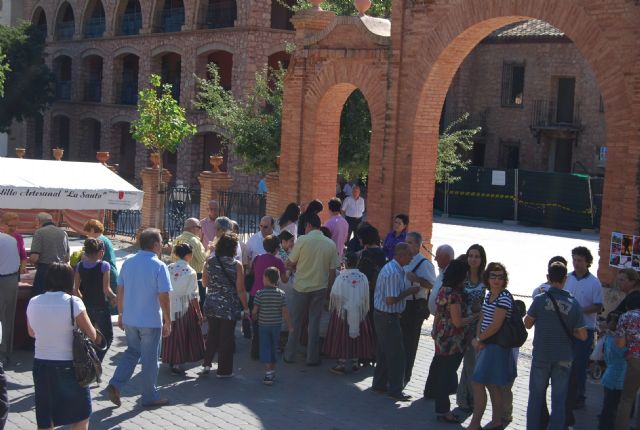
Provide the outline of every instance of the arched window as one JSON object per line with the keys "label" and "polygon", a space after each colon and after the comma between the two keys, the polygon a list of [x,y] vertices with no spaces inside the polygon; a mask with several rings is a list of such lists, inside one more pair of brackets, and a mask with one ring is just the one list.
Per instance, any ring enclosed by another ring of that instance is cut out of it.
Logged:
{"label": "arched window", "polygon": [[183,0],[164,0],[163,8],[160,14],[160,21],[158,26],[160,32],[180,32],[185,21],[185,14]]}
{"label": "arched window", "polygon": [[293,26],[290,21],[293,16],[293,12],[292,8],[295,4],[295,0],[283,0],[289,7],[286,7],[277,0],[271,0],[271,28],[275,29],[288,30],[294,30]]}
{"label": "arched window", "polygon": [[125,35],[137,35],[142,27],[142,13],[139,0],[122,0],[126,2],[126,6],[120,20],[120,22],[117,30],[118,34]]}
{"label": "arched window", "polygon": [[115,104],[134,105],[137,103],[139,66],[139,57],[133,54],[126,54],[119,57],[114,60],[115,94]]}
{"label": "arched window", "polygon": [[84,30],[84,36],[87,38],[99,38],[103,36],[105,29],[105,13],[101,0],[94,0],[87,6]]}
{"label": "arched window", "polygon": [[55,97],[59,100],[71,100],[72,76],[72,60],[70,56],[62,55],[53,60],[53,70],[55,81]]}
{"label": "arched window", "polygon": [[233,27],[237,16],[237,8],[235,0],[208,0],[205,21],[203,27],[211,29]]}
{"label": "arched window", "polygon": [[75,19],[73,10],[69,3],[65,2],[60,8],[58,14],[56,25],[56,40],[71,40],[75,33]]}
{"label": "arched window", "polygon": [[161,56],[160,62],[161,78],[163,84],[172,84],[172,96],[178,101],[180,101],[181,70],[181,55],[174,53],[167,53]]}
{"label": "arched window", "polygon": [[40,7],[36,9],[33,15],[32,23],[42,36],[45,39],[48,33],[48,29],[46,15],[43,9]]}
{"label": "arched window", "polygon": [[82,69],[84,84],[84,89],[83,100],[91,102],[101,102],[102,98],[102,86],[103,64],[103,58],[94,54],[83,59]]}

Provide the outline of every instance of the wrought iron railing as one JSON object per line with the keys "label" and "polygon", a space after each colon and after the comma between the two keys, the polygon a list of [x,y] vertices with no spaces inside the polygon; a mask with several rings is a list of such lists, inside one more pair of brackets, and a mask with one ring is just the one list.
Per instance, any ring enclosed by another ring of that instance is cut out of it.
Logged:
{"label": "wrought iron railing", "polygon": [[567,110],[559,110],[556,102],[552,100],[534,100],[531,122],[531,128],[552,128],[581,129],[580,104],[576,102],[573,107],[573,111]]}
{"label": "wrought iron railing", "polygon": [[105,29],[105,16],[100,16],[98,17],[91,17],[86,24],[84,34],[85,38],[99,38],[103,36]]}
{"label": "wrought iron railing", "polygon": [[101,102],[102,88],[102,80],[90,80],[85,83],[84,90],[84,101],[95,102]]}
{"label": "wrought iron railing", "polygon": [[104,225],[105,229],[105,234],[127,236],[125,237],[135,238],[141,224],[141,210],[115,210],[113,211],[105,211]]}
{"label": "wrought iron railing", "polygon": [[184,24],[185,18],[184,8],[171,8],[163,10],[161,15],[160,32],[179,32]]}
{"label": "wrought iron railing", "polygon": [[185,220],[192,217],[199,218],[200,194],[200,190],[182,186],[168,187],[166,194],[165,209],[165,229],[168,233],[168,237],[172,239],[181,234]]}
{"label": "wrought iron railing", "polygon": [[227,0],[225,1],[216,1],[208,5],[205,27],[211,29],[233,27],[237,16],[236,0]]}
{"label": "wrought iron railing", "polygon": [[57,39],[62,40],[69,40],[73,38],[75,31],[75,22],[72,21],[68,22],[62,22],[58,23],[56,27]]}
{"label": "wrought iron railing", "polygon": [[142,27],[142,15],[139,13],[128,13],[123,15],[122,19],[121,30],[122,35],[137,35]]}
{"label": "wrought iron railing", "polygon": [[71,100],[71,81],[57,81],[55,84],[55,96],[57,100]]}
{"label": "wrought iron railing", "polygon": [[228,192],[218,192],[219,214],[228,217],[238,223],[240,227],[240,233],[244,235],[249,235],[258,231],[260,219],[266,214],[266,196],[260,194],[235,192],[230,191]]}
{"label": "wrought iron railing", "polygon": [[116,102],[119,104],[128,105],[136,105],[138,98],[138,83],[131,81],[126,81],[116,85],[116,92],[117,98]]}

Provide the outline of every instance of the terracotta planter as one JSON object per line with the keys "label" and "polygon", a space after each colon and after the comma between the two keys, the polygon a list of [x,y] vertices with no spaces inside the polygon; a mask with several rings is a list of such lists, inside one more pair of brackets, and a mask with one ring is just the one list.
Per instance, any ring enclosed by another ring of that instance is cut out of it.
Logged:
{"label": "terracotta planter", "polygon": [[312,9],[317,10],[321,10],[320,5],[322,2],[322,0],[310,0],[311,4],[313,5]]}
{"label": "terracotta planter", "polygon": [[364,16],[366,11],[371,7],[372,2],[369,0],[354,0],[354,3],[356,8],[359,12],[359,16]]}
{"label": "terracotta planter", "polygon": [[150,154],[150,159],[152,163],[152,168],[156,169],[159,168],[160,162],[160,154],[156,152]]}
{"label": "terracotta planter", "polygon": [[26,153],[26,149],[24,148],[15,148],[15,151],[17,158],[22,159],[23,159]]}
{"label": "terracotta planter", "polygon": [[60,162],[64,154],[64,149],[60,148],[55,148],[53,149],[52,150],[54,159]]}
{"label": "terracotta planter", "polygon": [[99,151],[97,152],[96,153],[96,158],[100,163],[105,164],[106,164],[110,156],[110,153],[107,151]]}
{"label": "terracotta planter", "polygon": [[215,173],[220,172],[220,166],[221,166],[223,162],[223,157],[221,156],[217,156],[213,155],[208,158],[212,167],[212,172]]}
{"label": "terracotta planter", "polygon": [[278,155],[275,160],[276,167],[279,172],[280,164],[281,157],[282,156]]}

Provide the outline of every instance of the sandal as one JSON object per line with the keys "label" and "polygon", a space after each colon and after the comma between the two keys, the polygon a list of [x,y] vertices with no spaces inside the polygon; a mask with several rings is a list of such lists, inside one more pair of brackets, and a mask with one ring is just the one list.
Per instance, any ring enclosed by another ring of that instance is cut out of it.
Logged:
{"label": "sandal", "polygon": [[452,424],[458,424],[462,423],[462,420],[456,415],[450,412],[449,413],[442,415],[438,415],[437,418],[438,421],[447,423]]}

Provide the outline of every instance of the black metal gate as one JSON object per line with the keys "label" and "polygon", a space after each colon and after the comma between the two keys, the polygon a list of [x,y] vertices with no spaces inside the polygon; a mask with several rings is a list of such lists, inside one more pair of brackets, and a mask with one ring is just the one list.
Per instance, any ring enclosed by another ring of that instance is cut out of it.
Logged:
{"label": "black metal gate", "polygon": [[219,212],[221,216],[225,216],[239,223],[240,229],[240,234],[252,234],[259,230],[259,224],[260,220],[266,213],[266,196],[262,194],[234,192],[219,192],[218,196]]}
{"label": "black metal gate", "polygon": [[115,236],[113,235],[118,235],[133,238],[135,238],[141,223],[141,210],[114,210],[112,211],[106,210],[103,222],[105,229],[105,234]]}
{"label": "black metal gate", "polygon": [[165,209],[165,220],[164,224],[170,240],[181,234],[185,220],[192,217],[199,218],[200,195],[200,190],[182,186],[168,187],[166,194]]}

